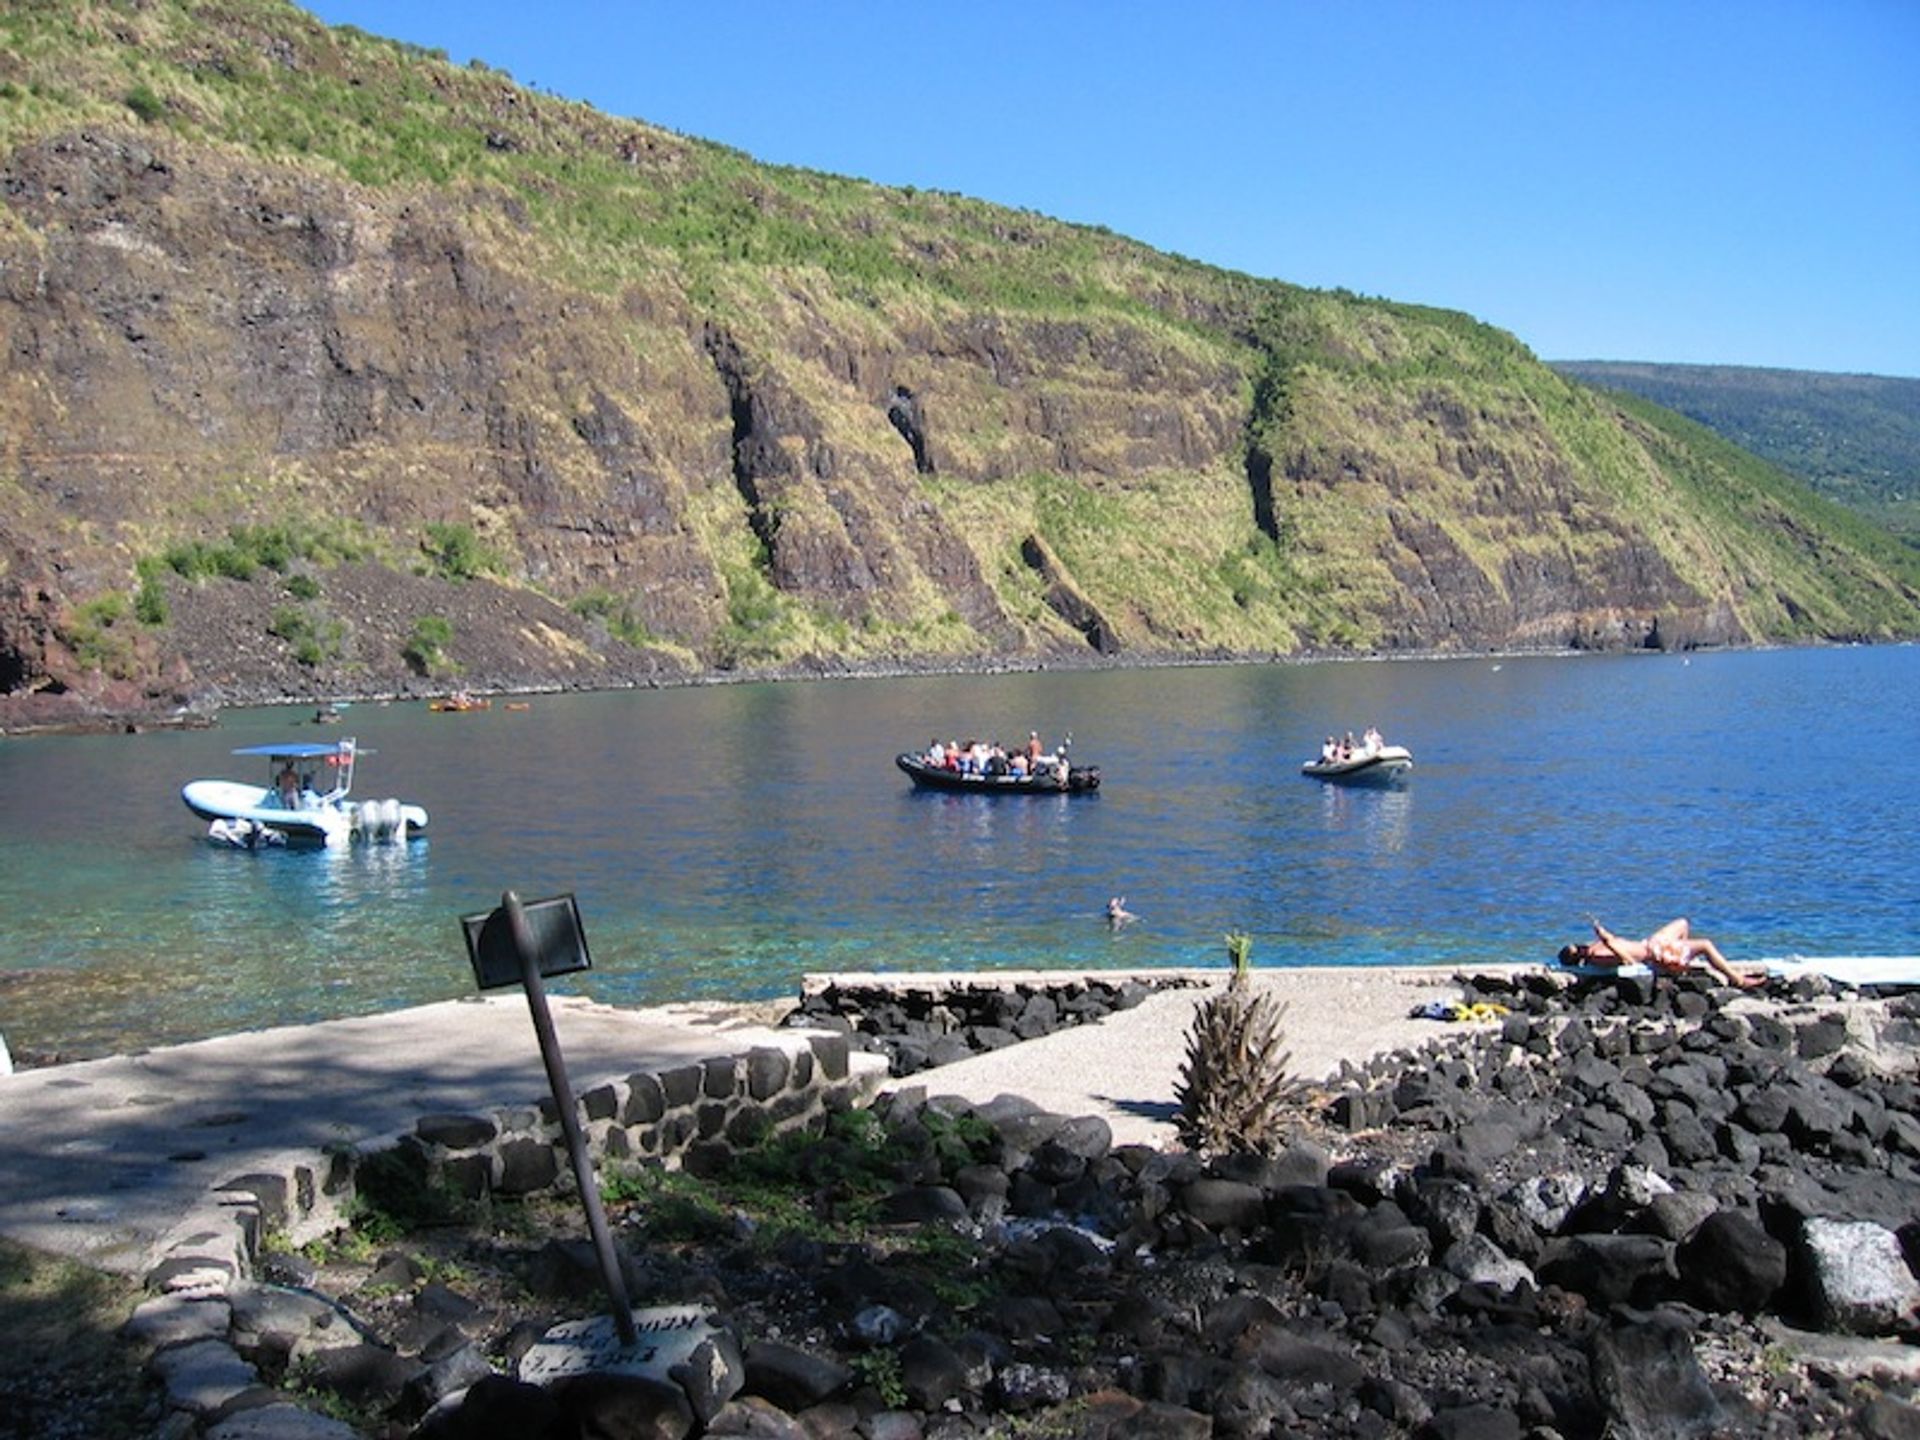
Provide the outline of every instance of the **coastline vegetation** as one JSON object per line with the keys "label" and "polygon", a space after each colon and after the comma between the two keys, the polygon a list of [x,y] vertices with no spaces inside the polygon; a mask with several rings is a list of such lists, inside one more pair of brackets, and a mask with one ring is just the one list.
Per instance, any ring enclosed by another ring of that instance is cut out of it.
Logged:
{"label": "coastline vegetation", "polygon": [[290,604],[276,609],[268,632],[291,646],[295,660],[311,670],[340,656],[345,650],[346,628],[343,622],[319,609]]}
{"label": "coastline vegetation", "polygon": [[427,525],[420,547],[427,560],[428,573],[457,582],[467,581],[498,573],[504,569],[504,563],[497,551],[482,542],[471,527],[463,524],[434,522]]}
{"label": "coastline vegetation", "polygon": [[1907,544],[1920,546],[1920,378],[1833,374],[1749,367],[1572,361],[1552,363],[1555,370],[1607,391],[1637,396],[1704,426],[1722,438],[1804,480],[1819,493],[1902,537]]}
{"label": "coastline vegetation", "polygon": [[631,598],[621,597],[603,588],[596,588],[574,598],[567,606],[573,613],[587,619],[602,622],[612,637],[633,649],[644,649],[657,643],[659,638],[651,632]]}
{"label": "coastline vegetation", "polygon": [[417,618],[402,651],[403,659],[420,675],[430,678],[443,673],[457,673],[459,667],[447,653],[454,639],[453,625],[441,615],[427,615]]}
{"label": "coastline vegetation", "polygon": [[88,669],[122,680],[134,678],[138,672],[138,648],[134,633],[123,623],[136,614],[136,607],[120,592],[107,592],[82,602],[70,612],[63,627],[64,635],[79,662]]}

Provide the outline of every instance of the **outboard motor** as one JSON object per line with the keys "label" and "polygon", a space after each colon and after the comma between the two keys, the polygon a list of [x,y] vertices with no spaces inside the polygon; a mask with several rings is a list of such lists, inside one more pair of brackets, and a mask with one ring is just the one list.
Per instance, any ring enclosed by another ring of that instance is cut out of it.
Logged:
{"label": "outboard motor", "polygon": [[356,830],[360,838],[369,843],[375,843],[385,839],[390,827],[382,802],[378,801],[367,801],[359,804],[355,812]]}
{"label": "outboard motor", "polygon": [[390,798],[360,802],[352,808],[352,836],[357,840],[373,843],[390,841],[403,842],[407,839],[409,826],[405,808],[397,798]]}

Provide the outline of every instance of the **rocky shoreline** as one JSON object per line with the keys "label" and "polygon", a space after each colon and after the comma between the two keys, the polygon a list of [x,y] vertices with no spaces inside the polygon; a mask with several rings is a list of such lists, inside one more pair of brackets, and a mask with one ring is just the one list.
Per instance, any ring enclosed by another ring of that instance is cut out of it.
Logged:
{"label": "rocky shoreline", "polygon": [[785,1024],[845,1034],[853,1047],[886,1056],[890,1075],[904,1077],[1085,1024],[1134,1007],[1157,990],[1192,987],[1205,982],[1189,976],[1158,976],[1105,981],[1090,975],[1080,980],[1054,984],[1003,984],[988,978],[974,985],[945,979],[938,986],[908,987],[882,980],[871,984],[842,980],[805,994],[785,1018]]}
{"label": "rocky shoreline", "polygon": [[[506,661],[462,676],[460,688],[479,696],[523,696],[843,679],[884,679],[938,676],[980,676],[1112,670],[1193,668],[1263,664],[1306,664],[1475,657],[1568,656],[1616,649],[1543,646],[1468,652],[1441,650],[1346,651],[1313,649],[1284,653],[1264,651],[1130,652],[1108,655],[1091,650],[1064,650],[1024,655],[951,656],[925,659],[860,660],[836,656],[810,656],[789,664],[737,670],[692,670],[658,667],[627,677],[601,673],[577,682],[514,675]],[[217,724],[220,709],[247,707],[310,707],[327,703],[408,703],[445,694],[452,683],[421,677],[402,687],[290,688],[265,678],[150,694],[125,685],[105,685],[95,694],[73,688],[56,694],[0,694],[0,738],[53,734],[141,733],[156,730],[207,728]]]}
{"label": "rocky shoreline", "polygon": [[[664,1228],[659,1194],[613,1204],[635,1303],[700,1307],[712,1330],[669,1376],[577,1378],[538,1388],[513,1378],[518,1360],[552,1320],[595,1311],[598,1281],[584,1240],[419,1231],[358,1264],[271,1253],[225,1306],[225,1345],[262,1382],[296,1385],[308,1407],[259,1382],[175,1425],[174,1436],[770,1436],[945,1440],[982,1435],[1476,1437],[1919,1435],[1920,999],[1847,996],[1808,980],[1751,999],[1689,980],[1581,982],[1544,975],[1467,981],[1464,1000],[1505,1009],[1492,1023],[1448,1025],[1421,1050],[1346,1071],[1292,1095],[1297,1136],[1280,1155],[1209,1157],[1111,1143],[1104,1120],[1049,1114],[1011,1095],[981,1106],[940,1097],[937,1069],[817,1135],[798,1153],[801,1209],[778,1223],[742,1207],[691,1233]],[[743,1173],[722,1155],[687,1158],[703,1192],[731,1197]],[[877,1158],[879,1189],[857,1204],[848,1178]],[[148,1309],[148,1333],[185,1307],[169,1296]]]}

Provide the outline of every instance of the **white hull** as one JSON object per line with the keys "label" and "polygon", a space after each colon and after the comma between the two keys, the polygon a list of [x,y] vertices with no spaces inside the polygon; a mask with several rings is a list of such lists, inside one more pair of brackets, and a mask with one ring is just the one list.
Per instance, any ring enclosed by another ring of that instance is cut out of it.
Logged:
{"label": "white hull", "polygon": [[1393,784],[1414,766],[1411,754],[1404,746],[1381,746],[1375,751],[1355,755],[1347,760],[1313,761],[1303,764],[1300,771],[1305,775],[1329,781],[1364,784]]}
{"label": "white hull", "polygon": [[[407,835],[422,833],[428,824],[427,812],[420,806],[390,801],[323,801],[315,805],[291,809],[280,805],[270,788],[223,780],[199,780],[182,787],[182,801],[202,820],[247,821],[285,835],[290,842],[344,847],[359,834],[383,827],[390,832],[396,831],[385,810],[389,806],[397,806],[397,819],[404,821]],[[382,814],[372,813],[377,806]]]}

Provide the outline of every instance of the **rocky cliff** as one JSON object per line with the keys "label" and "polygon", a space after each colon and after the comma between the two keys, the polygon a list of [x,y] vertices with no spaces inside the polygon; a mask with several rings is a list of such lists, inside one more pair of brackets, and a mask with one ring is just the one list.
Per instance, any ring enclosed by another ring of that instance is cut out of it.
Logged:
{"label": "rocky cliff", "polygon": [[1455,314],[1259,281],[1158,254],[1115,236],[969,200],[760,166],[735,153],[523,89],[499,73],[324,25],[276,0],[46,1],[0,15],[0,725],[157,706],[478,686],[595,686],[728,673],[1339,651],[1714,644],[1920,632],[1920,563],[1778,474],[1676,421],[1636,412],[1552,374],[1509,337]]}

